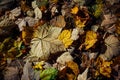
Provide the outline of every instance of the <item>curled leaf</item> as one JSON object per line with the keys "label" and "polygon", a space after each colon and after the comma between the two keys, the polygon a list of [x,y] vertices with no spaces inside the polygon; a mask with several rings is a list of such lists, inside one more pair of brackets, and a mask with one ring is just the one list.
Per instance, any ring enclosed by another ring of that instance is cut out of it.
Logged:
{"label": "curled leaf", "polygon": [[50,23],[52,26],[61,27],[65,27],[66,23],[64,17],[60,15],[61,16],[58,16],[54,18],[50,21]]}
{"label": "curled leaf", "polygon": [[87,80],[87,76],[89,68],[86,68],[84,72],[83,73],[78,75],[77,80]]}
{"label": "curled leaf", "polygon": [[97,39],[97,34],[96,33],[92,31],[88,31],[86,34],[85,42],[84,45],[85,43],[85,48],[86,50],[90,48],[96,43]]}
{"label": "curled leaf", "polygon": [[57,58],[57,63],[64,65],[67,64],[65,63],[73,60],[73,58],[70,54],[69,52],[64,52],[61,56]]}

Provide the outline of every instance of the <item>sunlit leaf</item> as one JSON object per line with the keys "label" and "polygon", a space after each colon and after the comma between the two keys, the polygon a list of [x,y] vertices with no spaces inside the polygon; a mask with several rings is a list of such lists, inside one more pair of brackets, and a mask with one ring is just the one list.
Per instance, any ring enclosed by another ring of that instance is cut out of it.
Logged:
{"label": "sunlit leaf", "polygon": [[96,43],[97,39],[97,34],[96,33],[92,31],[88,31],[86,34],[85,42],[84,45],[85,43],[85,48],[86,50],[90,48]]}
{"label": "sunlit leaf", "polygon": [[72,14],[77,14],[77,13],[79,9],[76,5],[75,7],[72,8],[71,11]]}
{"label": "sunlit leaf", "polygon": [[72,31],[70,30],[63,30],[59,36],[58,39],[62,41],[65,47],[66,48],[67,48],[72,44],[73,40],[71,38]]}

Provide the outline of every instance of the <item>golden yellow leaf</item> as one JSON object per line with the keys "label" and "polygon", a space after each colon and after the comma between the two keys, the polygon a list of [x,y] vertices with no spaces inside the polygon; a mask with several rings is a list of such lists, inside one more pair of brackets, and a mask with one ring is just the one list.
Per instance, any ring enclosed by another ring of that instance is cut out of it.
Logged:
{"label": "golden yellow leaf", "polygon": [[83,21],[83,22],[79,19],[78,18],[75,22],[75,23],[78,28],[82,28],[86,26],[85,25],[86,21]]}
{"label": "golden yellow leaf", "polygon": [[97,69],[95,75],[95,76],[99,76],[100,74],[106,77],[110,77],[111,71],[112,71],[111,67],[111,63],[112,64],[114,63],[111,61],[106,61],[99,57],[98,56],[96,63],[97,61],[96,67],[97,65]]}
{"label": "golden yellow leaf", "polygon": [[84,45],[85,43],[85,48],[86,50],[90,48],[96,43],[97,39],[97,34],[96,33],[92,31],[88,31],[86,34],[85,42]]}
{"label": "golden yellow leaf", "polygon": [[61,40],[65,47],[66,48],[67,48],[72,44],[73,40],[71,39],[71,35],[72,31],[70,30],[63,30],[62,32],[58,37],[59,40]]}
{"label": "golden yellow leaf", "polygon": [[100,73],[105,76],[108,77],[110,77],[111,71],[112,71],[110,66],[111,64],[111,62],[105,61],[104,61],[100,67]]}
{"label": "golden yellow leaf", "polygon": [[34,67],[33,65],[33,68],[38,69],[43,69],[43,67],[44,61],[42,61],[37,63],[36,63]]}
{"label": "golden yellow leaf", "polygon": [[79,10],[77,6],[76,6],[72,8],[71,11],[72,14],[77,14],[78,10]]}

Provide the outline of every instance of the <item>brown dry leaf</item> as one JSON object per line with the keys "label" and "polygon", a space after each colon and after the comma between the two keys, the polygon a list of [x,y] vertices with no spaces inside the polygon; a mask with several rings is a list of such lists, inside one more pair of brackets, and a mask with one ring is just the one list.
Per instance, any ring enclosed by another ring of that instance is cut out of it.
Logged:
{"label": "brown dry leaf", "polygon": [[107,37],[104,42],[105,42],[105,44],[107,47],[107,49],[104,54],[102,54],[99,56],[105,60],[110,60],[115,56],[116,56],[120,54],[120,42],[117,37],[113,36],[115,35],[111,35]]}
{"label": "brown dry leaf", "polygon": [[20,4],[22,12],[25,13],[29,10],[30,10],[30,6],[29,8],[27,4],[26,6],[26,0],[21,0]]}
{"label": "brown dry leaf", "polygon": [[120,35],[120,22],[117,22],[116,27],[116,33]]}
{"label": "brown dry leaf", "polygon": [[65,16],[59,15],[61,16],[58,16],[52,19],[50,22],[51,25],[57,27],[65,27],[66,23],[64,17]]}
{"label": "brown dry leaf", "polygon": [[77,63],[74,62],[74,61],[71,61],[67,62],[67,67],[68,67],[73,70],[74,74],[77,75],[78,75],[79,71],[79,67],[78,67]]}
{"label": "brown dry leaf", "polygon": [[23,42],[27,45],[29,45],[31,40],[33,36],[33,28],[31,27],[24,27],[24,30],[22,32],[22,36]]}

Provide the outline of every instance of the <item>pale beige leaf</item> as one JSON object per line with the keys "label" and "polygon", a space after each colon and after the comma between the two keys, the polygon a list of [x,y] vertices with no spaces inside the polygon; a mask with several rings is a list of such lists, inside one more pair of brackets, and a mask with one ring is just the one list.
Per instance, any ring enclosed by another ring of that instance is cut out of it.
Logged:
{"label": "pale beige leaf", "polygon": [[35,31],[34,36],[34,37],[31,42],[31,51],[30,49],[31,56],[37,57],[44,60],[47,60],[50,55],[55,53],[58,52],[66,50],[65,49],[61,41],[57,39],[58,36],[62,29],[62,28],[55,27],[49,26],[46,24],[42,25],[44,26],[37,27],[39,28]]}

